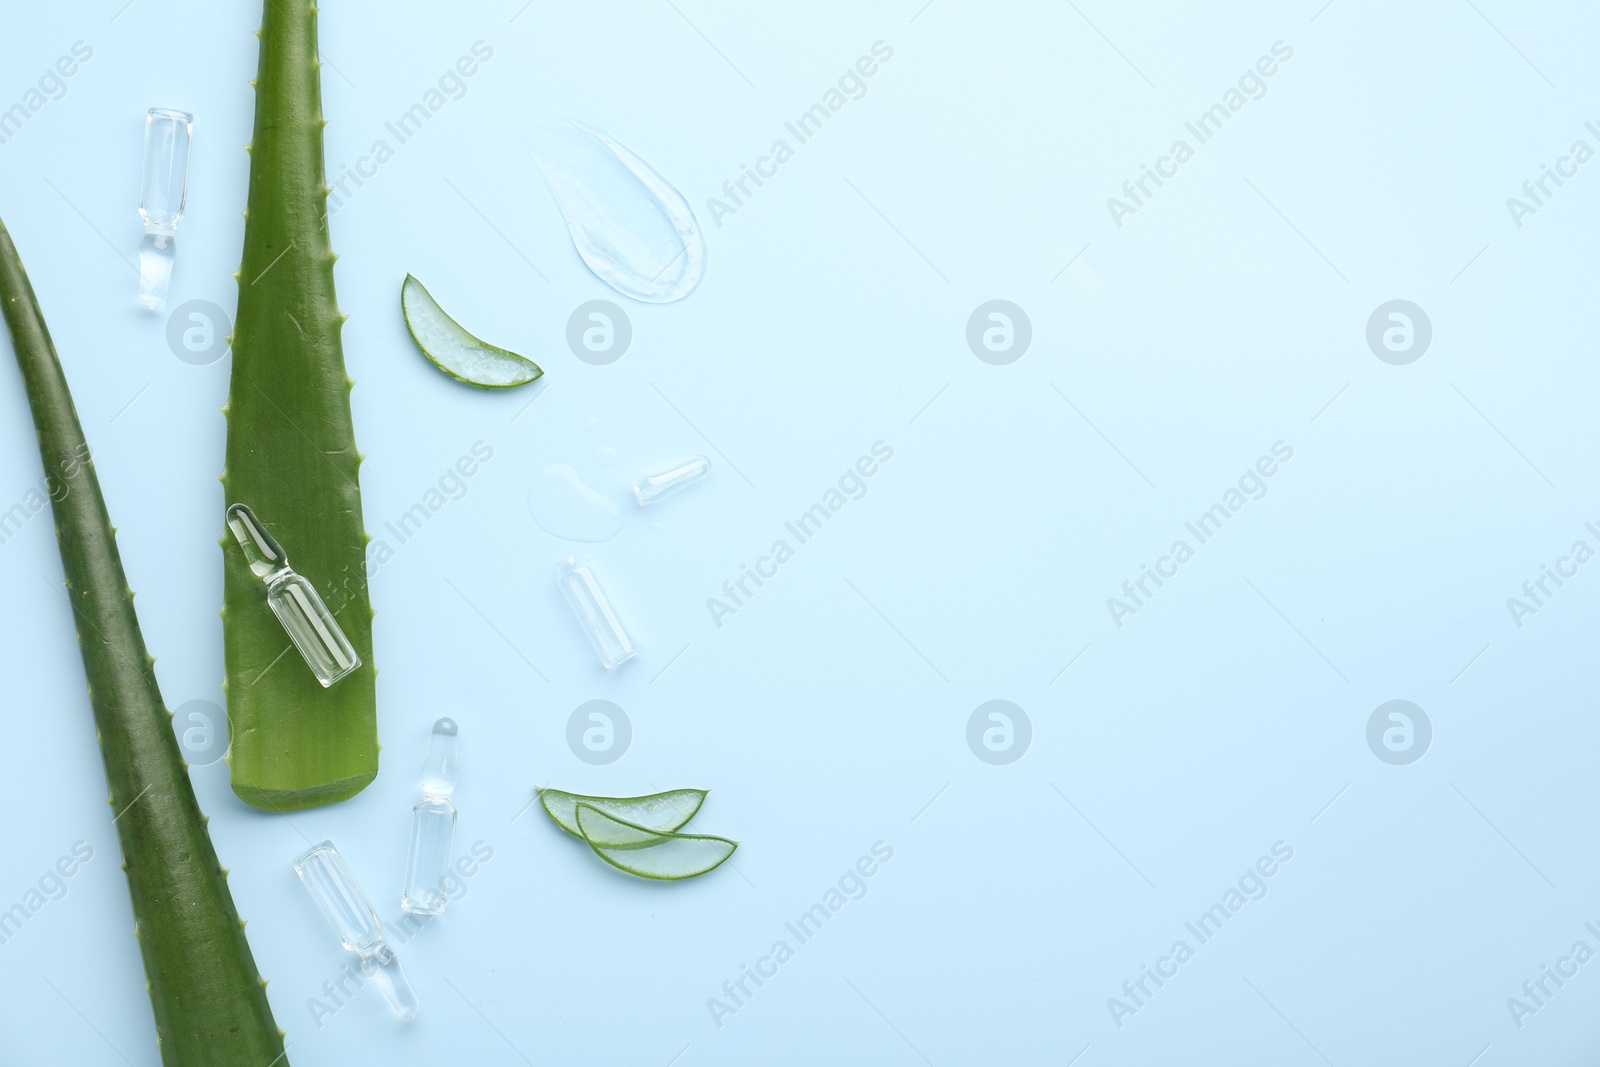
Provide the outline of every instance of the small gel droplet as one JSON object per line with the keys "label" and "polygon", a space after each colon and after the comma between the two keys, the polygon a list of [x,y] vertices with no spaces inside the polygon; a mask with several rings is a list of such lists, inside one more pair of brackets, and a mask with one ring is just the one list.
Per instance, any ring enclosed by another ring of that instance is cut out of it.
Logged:
{"label": "small gel droplet", "polygon": [[530,483],[528,499],[530,513],[539,526],[552,535],[565,540],[592,543],[610,540],[620,532],[623,524],[622,511],[618,504],[585,483],[573,467],[563,464],[545,466]]}

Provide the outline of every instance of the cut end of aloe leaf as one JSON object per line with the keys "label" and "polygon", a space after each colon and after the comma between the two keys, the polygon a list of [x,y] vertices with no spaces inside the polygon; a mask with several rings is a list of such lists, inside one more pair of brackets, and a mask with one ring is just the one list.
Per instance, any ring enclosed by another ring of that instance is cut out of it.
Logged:
{"label": "cut end of aloe leaf", "polygon": [[376,778],[376,770],[328,782],[320,782],[301,788],[274,788],[257,786],[236,781],[232,783],[233,790],[240,799],[254,807],[266,811],[280,813],[307,809],[335,803],[351,798],[360,792]]}
{"label": "cut end of aloe leaf", "polygon": [[484,388],[510,388],[536,380],[544,373],[538,365],[520,355],[484,342],[463,328],[441,308],[424,286],[414,277],[408,274],[403,284],[401,298],[403,315],[412,338],[429,361],[450,376],[465,383]]}
{"label": "cut end of aloe leaf", "polygon": [[547,815],[566,832],[576,837],[584,838],[577,821],[577,809],[580,804],[586,805],[619,821],[651,831],[669,833],[682,827],[696,814],[703,803],[708,791],[700,789],[680,789],[644,796],[625,798],[611,798],[582,795],[554,789],[540,789],[539,798]]}
{"label": "cut end of aloe leaf", "polygon": [[[737,842],[714,836],[658,832],[614,818],[585,803],[578,803],[576,810],[576,819],[580,833],[599,857],[609,864],[631,874],[650,879],[668,881],[685,879],[710,872],[727,860],[739,846]],[[610,844],[605,842],[626,842],[622,844]]]}

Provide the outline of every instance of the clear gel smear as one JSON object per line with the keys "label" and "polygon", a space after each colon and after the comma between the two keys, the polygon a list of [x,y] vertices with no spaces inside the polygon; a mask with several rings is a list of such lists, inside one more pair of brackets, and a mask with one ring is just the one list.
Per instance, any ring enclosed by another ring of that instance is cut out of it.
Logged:
{"label": "clear gel smear", "polygon": [[690,206],[681,193],[646,161],[606,134],[546,109],[536,109],[531,126],[533,151],[540,170],[565,219],[577,252],[595,275],[618,292],[645,302],[665,303],[680,300],[694,290],[705,272],[705,241]]}
{"label": "clear gel smear", "polygon": [[614,501],[585,483],[579,473],[568,464],[550,464],[541,469],[530,482],[528,500],[530,514],[544,531],[564,540],[594,543],[610,540],[621,531],[623,524],[622,510]]}

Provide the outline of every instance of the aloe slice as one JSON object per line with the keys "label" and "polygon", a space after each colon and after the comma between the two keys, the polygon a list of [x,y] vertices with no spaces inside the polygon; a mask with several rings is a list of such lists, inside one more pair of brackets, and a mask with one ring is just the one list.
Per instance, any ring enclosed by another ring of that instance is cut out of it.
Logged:
{"label": "aloe slice", "polygon": [[537,364],[517,354],[482,341],[462,327],[442,309],[423,285],[409,273],[402,287],[401,300],[403,313],[409,332],[420,350],[435,366],[459,381],[483,388],[508,388],[528,383],[542,376],[543,371]]}
{"label": "aloe slice", "polygon": [[[629,873],[654,880],[680,880],[706,873],[718,867],[732,855],[738,846],[737,842],[714,836],[671,833],[662,833],[616,819],[585,803],[579,803],[575,812],[580,832],[596,854],[611,865]],[[602,843],[610,841],[626,842],[616,845]]]}
{"label": "aloe slice", "polygon": [[[548,816],[565,831],[573,836],[583,838],[577,820],[577,806],[583,804],[627,824],[660,833],[676,831],[691,820],[704,802],[708,791],[699,789],[680,789],[644,796],[625,798],[609,798],[576,794],[554,789],[541,789],[539,798]],[[617,847],[628,847],[620,842],[608,841],[602,842]]]}

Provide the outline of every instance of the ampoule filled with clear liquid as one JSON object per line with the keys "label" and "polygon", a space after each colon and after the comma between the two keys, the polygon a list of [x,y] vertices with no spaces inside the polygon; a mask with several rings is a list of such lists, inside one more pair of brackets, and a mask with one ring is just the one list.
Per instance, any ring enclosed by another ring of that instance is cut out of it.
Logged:
{"label": "ampoule filled with clear liquid", "polygon": [[448,899],[444,890],[444,881],[449,869],[451,842],[458,813],[451,800],[457,781],[458,725],[451,717],[441,717],[434,725],[422,774],[422,797],[413,809],[410,843],[401,906],[408,913],[419,915],[437,915],[443,911]]}
{"label": "ampoule filled with clear liquid", "polygon": [[237,502],[227,509],[227,523],[241,549],[252,572],[265,583],[267,602],[320,684],[326,689],[361,665],[360,657],[319,594],[309,581],[291,569],[285,551],[248,506]]}
{"label": "ampoule filled with clear liquid", "polygon": [[193,116],[186,112],[161,108],[152,108],[147,112],[139,212],[145,223],[145,235],[139,248],[140,300],[147,310],[160,310],[166,303],[175,257],[175,230],[184,212]]}

